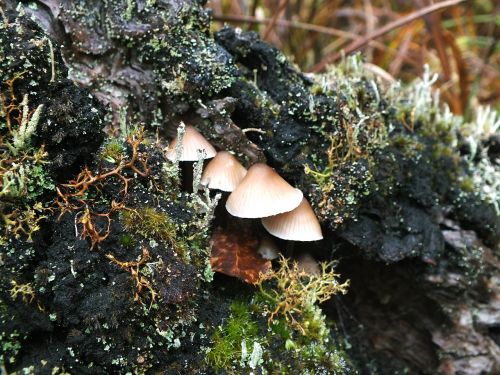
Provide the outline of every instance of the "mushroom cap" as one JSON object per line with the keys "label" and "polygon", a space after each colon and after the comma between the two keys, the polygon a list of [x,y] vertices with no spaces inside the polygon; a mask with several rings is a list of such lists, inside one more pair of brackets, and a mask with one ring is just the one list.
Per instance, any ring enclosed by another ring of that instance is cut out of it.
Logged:
{"label": "mushroom cap", "polygon": [[270,236],[266,235],[261,239],[258,250],[257,250],[260,255],[263,259],[272,260],[278,258],[280,252],[276,244],[271,238]]}
{"label": "mushroom cap", "polygon": [[226,151],[220,151],[207,165],[202,175],[201,182],[203,185],[207,185],[211,189],[216,189],[228,192],[233,191],[245,176],[247,171],[232,154]]}
{"label": "mushroom cap", "polygon": [[323,237],[321,228],[318,220],[315,214],[307,200],[303,198],[299,206],[292,211],[273,216],[262,218],[261,221],[266,230],[273,235],[281,239],[297,241],[314,241],[321,240]]}
{"label": "mushroom cap", "polygon": [[244,218],[261,218],[293,210],[300,204],[303,196],[302,192],[290,185],[270,167],[262,163],[258,163],[250,167],[246,175],[234,191],[230,194],[226,203],[226,209],[231,215]]}
{"label": "mushroom cap", "polygon": [[[204,150],[205,152],[204,159],[208,159],[214,157],[217,153],[215,149],[206,139],[203,135],[196,130],[193,126],[187,125],[185,128],[185,132],[182,144],[182,152],[179,161],[198,161],[198,150]],[[176,152],[177,138],[175,138],[169,145],[166,156],[168,160],[173,161],[176,159]]]}

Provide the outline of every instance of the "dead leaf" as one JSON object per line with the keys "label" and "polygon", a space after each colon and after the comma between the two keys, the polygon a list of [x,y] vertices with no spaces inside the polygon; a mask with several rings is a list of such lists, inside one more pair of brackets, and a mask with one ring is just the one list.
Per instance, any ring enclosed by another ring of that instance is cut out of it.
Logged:
{"label": "dead leaf", "polygon": [[211,240],[211,265],[213,270],[230,276],[237,277],[252,285],[258,281],[260,273],[265,273],[271,269],[271,262],[262,258],[257,252],[259,241],[257,237],[246,231],[240,231],[236,232],[224,230],[218,227],[213,234]]}

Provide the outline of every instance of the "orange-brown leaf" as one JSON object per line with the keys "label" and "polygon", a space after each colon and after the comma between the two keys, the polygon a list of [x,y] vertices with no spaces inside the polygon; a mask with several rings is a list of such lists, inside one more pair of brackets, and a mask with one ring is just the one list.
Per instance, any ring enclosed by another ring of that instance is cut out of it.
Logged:
{"label": "orange-brown leaf", "polygon": [[256,237],[247,232],[241,231],[235,232],[225,231],[219,227],[212,236],[211,241],[211,265],[213,270],[230,276],[237,277],[248,283],[254,284],[258,281],[260,273],[265,273],[271,269],[271,262],[262,258],[257,252],[259,241]]}

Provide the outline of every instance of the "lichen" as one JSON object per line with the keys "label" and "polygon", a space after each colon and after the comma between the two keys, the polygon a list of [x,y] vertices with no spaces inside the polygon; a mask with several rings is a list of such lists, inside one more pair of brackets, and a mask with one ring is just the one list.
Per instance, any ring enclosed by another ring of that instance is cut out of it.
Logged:
{"label": "lichen", "polygon": [[273,271],[261,279],[258,288],[249,300],[236,300],[231,304],[228,321],[214,329],[211,346],[206,350],[206,361],[212,368],[238,374],[246,369],[259,369],[264,373],[293,374],[299,372],[305,374],[325,373],[338,374],[348,373],[349,369],[341,343],[334,340],[324,314],[316,303],[327,301],[334,293],[345,293],[348,283],[338,283],[337,276],[331,269],[331,264],[322,264],[320,275],[309,275],[299,269],[297,263],[291,263],[283,258],[277,271]]}

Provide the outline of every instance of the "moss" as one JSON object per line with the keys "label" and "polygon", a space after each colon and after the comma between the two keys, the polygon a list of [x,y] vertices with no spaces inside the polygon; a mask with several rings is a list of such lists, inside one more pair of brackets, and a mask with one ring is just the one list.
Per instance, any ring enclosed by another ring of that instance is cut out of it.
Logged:
{"label": "moss", "polygon": [[128,249],[131,249],[135,246],[136,242],[133,236],[127,233],[124,233],[120,238],[120,242],[122,246]]}
{"label": "moss", "polygon": [[21,339],[21,335],[18,331],[14,331],[7,334],[4,332],[0,332],[0,341],[2,344],[1,346],[2,350],[2,354],[0,354],[0,362],[14,363],[15,359],[22,347],[20,337]]}
{"label": "moss", "polygon": [[213,344],[206,356],[206,360],[209,365],[217,369],[230,369],[241,360],[242,352],[242,344],[250,348],[254,341],[258,341],[258,337],[259,331],[257,323],[252,317],[247,304],[240,301],[234,301],[230,307],[230,314],[227,323],[223,326],[218,327],[214,333],[212,339]]}
{"label": "moss", "polygon": [[407,134],[397,134],[391,137],[390,143],[400,150],[408,157],[415,157],[422,152],[425,147],[425,145],[417,139]]}
{"label": "moss", "polygon": [[[305,335],[309,335],[311,329],[314,330],[314,326],[310,324],[308,312],[312,311],[316,303],[324,302],[336,294],[344,294],[346,293],[349,282],[340,283],[338,280],[339,275],[334,272],[331,263],[322,263],[320,273],[311,275],[300,269],[296,262],[281,258],[279,270],[267,273],[259,281],[259,298],[261,301],[261,308],[268,317],[270,323],[275,317],[281,317],[285,319],[291,327]],[[271,286],[266,286],[266,283],[271,283]]]}
{"label": "moss", "polygon": [[473,178],[469,177],[466,177],[465,179],[464,177],[460,183],[460,188],[464,191],[468,193],[470,193],[474,192],[475,188],[475,186]]}
{"label": "moss", "polygon": [[0,166],[0,198],[4,198],[17,200],[26,199],[33,201],[47,190],[53,190],[54,186],[46,171],[47,155],[43,147],[35,147],[31,145],[31,140],[35,133],[43,106],[39,105],[34,111],[30,111],[30,104],[28,100],[28,95],[24,95],[22,102],[18,101],[14,93],[14,86],[16,81],[22,80],[22,74],[6,81],[7,90],[11,96],[8,100],[4,94],[0,94],[0,155],[1,159]]}
{"label": "moss", "polygon": [[116,163],[123,159],[124,155],[124,148],[123,143],[120,139],[114,138],[109,138],[104,144],[100,153],[100,157],[101,159],[112,163]]}
{"label": "moss", "polygon": [[183,243],[177,241],[176,225],[169,215],[163,212],[158,211],[150,207],[144,207],[146,208],[130,209],[122,211],[121,216],[121,220],[124,226],[127,230],[140,235],[148,239],[154,239],[160,242],[171,245],[174,250],[183,260],[188,261],[189,259],[189,255]]}
{"label": "moss", "polygon": [[[89,24],[92,31],[99,22],[99,12],[105,16],[123,14],[136,25],[155,25],[146,15],[156,12],[164,19],[172,19],[168,29],[154,28],[131,39],[120,20],[106,19],[102,32],[111,38],[117,52],[126,44],[125,66],[147,67],[154,85],[139,85],[141,93],[125,90],[131,102],[130,112],[153,115],[157,124],[167,125],[179,115],[196,116],[194,110],[216,96],[234,96],[239,108],[223,117],[245,127],[262,127],[262,135],[248,134],[268,155],[270,164],[288,173],[291,182],[302,181],[301,167],[307,165],[308,177],[303,186],[313,197],[319,212],[332,229],[351,218],[355,220],[364,197],[375,192],[385,183],[388,197],[396,186],[405,198],[418,199],[401,190],[411,185],[414,166],[430,164],[430,158],[419,159],[422,154],[436,152],[434,158],[442,164],[456,159],[457,126],[454,119],[440,111],[430,93],[433,78],[428,74],[415,91],[406,96],[397,91],[391,93],[365,72],[359,55],[345,60],[332,72],[315,78],[315,83],[292,69],[283,54],[238,30],[233,50],[222,48],[207,32],[207,19],[199,7],[187,7],[172,17],[151,0],[141,10],[135,1],[121,2],[123,12],[116,11],[118,1],[106,1],[98,12],[90,13],[84,3],[68,6],[64,13],[74,25]],[[139,176],[141,165],[98,183],[89,195],[75,195],[71,215],[47,230],[46,238],[54,241],[37,244],[38,257],[26,268],[30,272],[54,272],[49,282],[37,281],[35,290],[50,307],[51,326],[35,331],[46,333],[47,342],[61,343],[65,337],[53,333],[59,329],[86,332],[69,338],[83,344],[63,348],[64,357],[76,372],[85,372],[82,367],[99,363],[103,372],[161,372],[182,344],[181,356],[197,347],[195,330],[191,330],[201,298],[210,298],[210,293],[200,288],[201,280],[210,281],[208,242],[215,201],[197,194],[181,194],[176,183],[179,174],[146,141],[137,148],[153,172]],[[250,367],[262,372],[313,374],[345,372],[348,366],[340,344],[334,340],[334,325],[326,319],[317,302],[343,290],[332,271],[323,272],[319,280],[284,267],[262,284],[252,300],[238,300],[231,305],[228,319],[212,332],[211,350],[207,352],[207,362],[213,367],[235,373],[249,372]],[[44,163],[30,169],[25,165],[7,176],[10,198],[33,199],[48,191],[49,180],[43,178]],[[81,238],[83,219],[91,218],[90,209],[96,218],[94,228],[97,232],[111,228],[102,241],[102,249],[113,255],[114,265],[102,260],[103,251],[90,251],[87,242],[75,238],[75,226]],[[52,119],[67,118],[80,124],[83,116],[76,111],[87,107],[73,103],[73,95],[64,95],[72,100],[52,112]],[[120,163],[126,148],[117,140],[110,140],[103,148],[101,159],[110,163]],[[18,155],[30,150],[30,121],[8,141],[17,145]],[[134,303],[142,297],[138,289],[133,302],[130,285],[146,288],[160,296],[152,299],[152,305]],[[7,211],[3,218],[10,226],[17,216],[31,228],[36,228],[38,221],[29,219],[23,206],[18,216]],[[385,180],[370,181],[385,168],[381,153],[398,165]],[[121,224],[114,222],[116,215],[102,209],[115,199],[120,188]],[[104,35],[99,35],[93,51],[88,54],[97,56],[108,48]],[[51,136],[43,139],[59,139],[62,122],[53,121]],[[254,116],[248,116],[242,109],[243,95],[248,97]],[[149,256],[137,259],[138,245],[150,246]],[[57,160],[65,159],[73,141],[64,143]],[[19,360],[18,367],[30,362],[29,349]],[[471,252],[471,258],[479,259],[480,249],[467,249],[463,253]],[[12,246],[8,258],[19,257],[18,246]],[[236,68],[232,58],[240,53],[240,69]],[[89,166],[89,174],[100,170],[101,164]],[[16,309],[26,307],[18,293]],[[41,43],[40,48],[46,61],[47,43]],[[57,309],[57,301],[75,301]],[[85,38],[74,45],[85,51]],[[107,81],[106,93],[113,93],[111,82]],[[11,48],[18,43],[3,43],[2,48]],[[172,250],[180,254],[185,263],[179,262]],[[165,164],[163,181],[158,167]],[[20,286],[32,279],[18,278]],[[165,371],[184,366],[179,362]],[[438,199],[424,192],[432,203]],[[33,183],[27,180],[31,175],[38,176]],[[0,124],[2,136],[8,127]],[[479,144],[482,138],[470,133]],[[97,91],[99,83],[90,79]],[[120,118],[127,118],[125,108]],[[470,161],[477,154],[470,151]],[[493,180],[495,171],[488,174]],[[33,84],[44,86],[42,81]]]}

